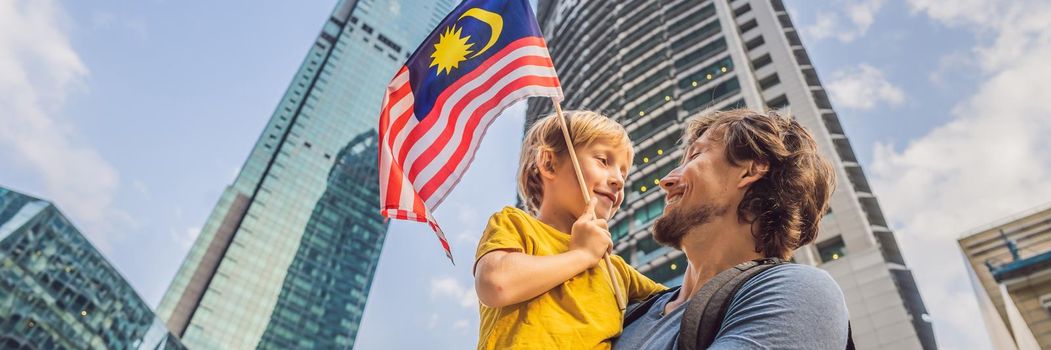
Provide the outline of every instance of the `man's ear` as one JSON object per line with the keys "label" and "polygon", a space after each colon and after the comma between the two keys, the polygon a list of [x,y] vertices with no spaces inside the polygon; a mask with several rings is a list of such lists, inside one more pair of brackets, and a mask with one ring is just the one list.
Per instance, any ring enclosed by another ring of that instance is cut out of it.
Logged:
{"label": "man's ear", "polygon": [[740,180],[737,188],[744,188],[753,184],[761,179],[769,170],[769,163],[761,161],[752,160],[745,162]]}
{"label": "man's ear", "polygon": [[542,178],[553,179],[557,176],[555,171],[556,167],[555,162],[556,158],[553,151],[549,149],[540,149],[537,153],[536,166]]}

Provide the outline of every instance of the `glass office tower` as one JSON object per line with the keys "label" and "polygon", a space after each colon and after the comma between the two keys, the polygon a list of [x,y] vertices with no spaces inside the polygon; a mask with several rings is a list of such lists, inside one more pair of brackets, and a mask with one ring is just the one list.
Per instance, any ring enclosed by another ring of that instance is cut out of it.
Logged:
{"label": "glass office tower", "polygon": [[379,215],[377,193],[375,132],[384,88],[423,37],[453,8],[453,1],[340,0],[324,25],[233,184],[226,188],[168,289],[157,312],[188,347],[196,349],[259,348],[352,348],[387,227]]}
{"label": "glass office tower", "polygon": [[0,187],[0,304],[0,349],[185,349],[134,290],[103,256],[53,204]]}
{"label": "glass office tower", "polygon": [[[880,208],[796,30],[781,0],[630,0],[601,1],[540,0],[537,12],[566,95],[563,109],[585,108],[601,111],[624,124],[636,146],[635,167],[626,184],[626,201],[611,226],[616,252],[647,275],[665,284],[678,285],[687,262],[683,252],[658,245],[649,234],[653,220],[662,214],[664,203],[658,180],[677,166],[682,156],[679,144],[683,119],[715,110],[745,107],[756,109],[783,108],[813,133],[821,151],[834,165],[839,184],[831,200],[831,210],[821,222],[821,232],[815,243],[796,250],[795,262],[813,265],[830,272],[845,293],[858,348],[929,349],[936,347],[932,327],[910,270],[905,263]],[[551,112],[550,101],[539,99],[530,103],[527,121]]]}

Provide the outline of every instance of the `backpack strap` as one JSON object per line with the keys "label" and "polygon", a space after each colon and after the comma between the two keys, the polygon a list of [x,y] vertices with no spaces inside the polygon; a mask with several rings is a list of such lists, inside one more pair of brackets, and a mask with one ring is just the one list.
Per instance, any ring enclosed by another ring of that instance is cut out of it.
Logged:
{"label": "backpack strap", "polygon": [[654,294],[644,300],[629,307],[625,314],[625,317],[623,321],[623,327],[624,327],[646,314],[652,307],[661,295],[678,291],[680,287],[674,287]]}
{"label": "backpack strap", "polygon": [[851,326],[848,319],[848,330],[847,339],[846,350],[855,350],[855,345],[853,341],[852,336]]}
{"label": "backpack strap", "polygon": [[765,258],[745,262],[723,271],[718,274],[706,283],[687,303],[680,326],[680,332],[678,340],[678,348],[682,350],[690,350],[705,349],[712,344],[721,326],[722,322],[731,300],[742,285],[752,277],[772,267],[787,263],[779,258]]}

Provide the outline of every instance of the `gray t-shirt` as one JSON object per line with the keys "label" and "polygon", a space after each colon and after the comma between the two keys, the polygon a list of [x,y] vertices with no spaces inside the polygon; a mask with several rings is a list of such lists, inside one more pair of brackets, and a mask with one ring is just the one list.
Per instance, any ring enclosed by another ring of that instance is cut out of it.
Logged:
{"label": "gray t-shirt", "polygon": [[[740,288],[731,301],[720,329],[710,349],[845,349],[847,339],[848,315],[842,291],[827,272],[810,266],[797,264],[784,264],[769,269],[753,277]],[[614,343],[613,350],[644,349],[676,349],[680,323],[686,304],[681,305],[666,315],[661,315],[667,303],[675,297],[677,291],[662,295],[644,315],[625,327],[621,335]]]}

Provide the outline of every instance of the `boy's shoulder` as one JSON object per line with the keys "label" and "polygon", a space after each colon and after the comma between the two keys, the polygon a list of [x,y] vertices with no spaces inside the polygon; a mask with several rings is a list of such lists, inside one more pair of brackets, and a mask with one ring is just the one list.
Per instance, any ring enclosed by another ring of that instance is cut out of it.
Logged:
{"label": "boy's shoulder", "polygon": [[500,210],[494,213],[491,217],[494,218],[501,218],[516,221],[522,221],[535,220],[532,216],[523,210],[519,208],[512,206],[506,206]]}
{"label": "boy's shoulder", "polygon": [[525,234],[531,234],[537,231],[543,231],[545,226],[543,223],[522,209],[512,206],[506,206],[500,210],[494,213],[490,218],[487,226],[487,230],[508,230]]}

